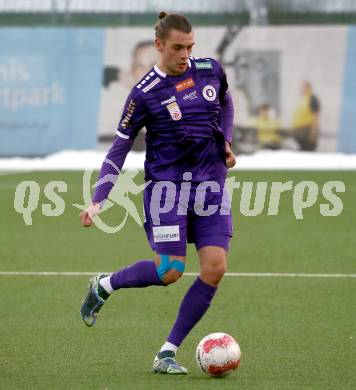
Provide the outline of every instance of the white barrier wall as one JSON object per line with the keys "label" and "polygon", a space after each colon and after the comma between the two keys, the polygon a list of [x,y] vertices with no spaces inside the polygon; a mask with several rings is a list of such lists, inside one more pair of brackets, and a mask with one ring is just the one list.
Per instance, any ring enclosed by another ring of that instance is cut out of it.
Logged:
{"label": "white barrier wall", "polygon": [[[92,149],[96,147],[96,139],[113,139],[127,95],[130,90],[157,61],[158,57],[153,42],[154,28],[136,28],[127,27],[114,29],[48,28],[1,28],[0,77],[0,156],[23,155],[31,156],[42,155],[68,149]],[[227,31],[226,27],[195,27],[195,44],[192,55],[200,57],[214,57],[222,62],[227,74],[231,93],[235,103],[234,146],[240,153],[256,151],[260,146],[255,124],[257,110],[267,103],[270,117],[279,123],[284,138],[280,147],[297,151],[299,146],[290,134],[293,118],[301,99],[301,86],[305,80],[309,82],[320,106],[317,146],[316,150],[320,152],[345,152],[356,153],[356,37],[356,27],[329,26],[325,27],[285,27],[245,27],[225,45],[223,50],[218,53]],[[142,135],[135,146],[138,151],[144,148]]]}
{"label": "white barrier wall", "polygon": [[[285,130],[291,129],[292,119],[301,97],[300,89],[303,81],[309,81],[321,105],[318,144],[317,151],[332,152],[337,150],[341,119],[340,114],[343,101],[343,88],[348,28],[336,26],[321,27],[311,26],[309,27],[246,27],[228,44],[224,52],[223,61],[227,74],[236,109],[236,125],[244,127],[248,126],[259,104],[268,102],[271,106],[271,113],[276,116]],[[102,90],[100,116],[98,130],[99,136],[114,134],[124,102],[129,91],[141,74],[158,60],[153,45],[153,28],[119,28],[106,30],[104,62],[107,77],[111,73],[108,84]],[[196,42],[193,53],[194,56],[218,58],[217,49],[221,42],[226,31],[224,27],[195,28]],[[119,72],[115,78],[115,68]]]}

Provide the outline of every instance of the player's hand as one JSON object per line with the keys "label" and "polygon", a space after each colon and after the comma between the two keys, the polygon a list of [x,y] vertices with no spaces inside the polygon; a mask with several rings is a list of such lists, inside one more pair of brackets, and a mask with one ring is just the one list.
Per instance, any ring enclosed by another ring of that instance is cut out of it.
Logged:
{"label": "player's hand", "polygon": [[232,151],[230,143],[226,141],[225,144],[225,148],[226,164],[228,169],[233,167],[236,163],[236,157]]}
{"label": "player's hand", "polygon": [[84,227],[89,227],[92,225],[94,216],[98,214],[100,210],[100,204],[98,203],[92,203],[87,209],[80,213],[80,218],[81,222]]}

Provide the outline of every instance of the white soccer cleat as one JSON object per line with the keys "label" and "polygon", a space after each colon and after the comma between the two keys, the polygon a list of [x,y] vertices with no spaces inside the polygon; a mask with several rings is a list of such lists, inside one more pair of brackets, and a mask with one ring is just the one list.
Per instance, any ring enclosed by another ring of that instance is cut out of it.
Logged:
{"label": "white soccer cleat", "polygon": [[168,350],[166,351],[159,352],[156,356],[154,360],[153,367],[153,371],[157,373],[168,374],[178,375],[179,374],[187,374],[188,370],[184,367],[177,363],[175,359],[175,352]]}

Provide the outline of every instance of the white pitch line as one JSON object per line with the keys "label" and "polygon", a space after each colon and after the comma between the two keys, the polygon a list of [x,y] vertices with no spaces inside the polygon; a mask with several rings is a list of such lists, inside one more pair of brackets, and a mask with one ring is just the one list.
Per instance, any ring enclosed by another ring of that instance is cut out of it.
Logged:
{"label": "white pitch line", "polygon": [[[226,273],[225,276],[230,277],[278,277],[301,278],[356,278],[356,274],[345,274],[337,273],[339,274],[313,273]],[[0,272],[0,276],[90,276],[98,274],[100,272],[55,272],[17,271],[4,271]],[[184,273],[185,276],[198,276],[198,273]]]}
{"label": "white pitch line", "polygon": [[16,171],[17,170],[11,171],[1,171],[0,169],[0,176],[8,176],[21,174],[26,173],[31,173],[34,171],[26,171],[22,170]]}
{"label": "white pitch line", "polygon": [[48,272],[28,271],[3,271],[5,272],[0,272],[0,276],[92,276],[97,274],[100,272]]}
{"label": "white pitch line", "polygon": [[225,273],[225,276],[251,277],[287,277],[316,278],[356,278],[356,274],[329,274],[321,273],[323,274],[313,273]]}

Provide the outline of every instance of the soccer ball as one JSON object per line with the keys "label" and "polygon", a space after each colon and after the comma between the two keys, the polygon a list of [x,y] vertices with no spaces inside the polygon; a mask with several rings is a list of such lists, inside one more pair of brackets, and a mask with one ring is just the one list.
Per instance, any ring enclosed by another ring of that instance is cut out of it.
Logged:
{"label": "soccer ball", "polygon": [[233,337],[224,333],[211,333],[203,338],[198,344],[196,352],[196,360],[198,365],[203,372],[211,376],[218,377],[224,376],[229,374],[239,366],[241,355],[240,347]]}

